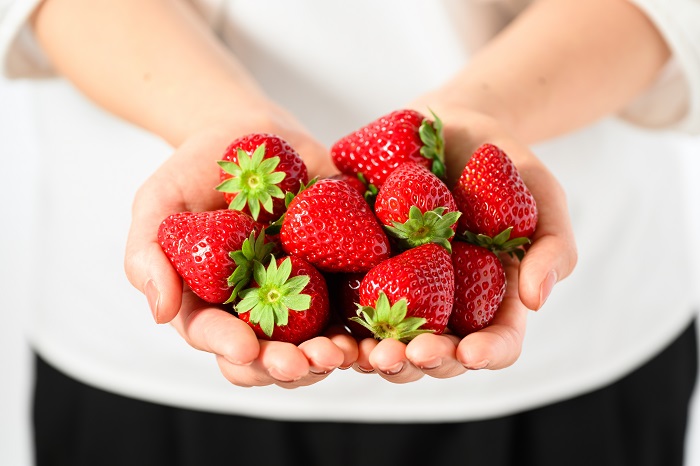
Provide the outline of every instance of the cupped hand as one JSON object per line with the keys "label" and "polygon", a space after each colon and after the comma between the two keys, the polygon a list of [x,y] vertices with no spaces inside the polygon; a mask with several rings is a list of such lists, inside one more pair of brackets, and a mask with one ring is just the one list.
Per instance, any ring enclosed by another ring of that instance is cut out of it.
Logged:
{"label": "cupped hand", "polygon": [[481,145],[488,142],[501,147],[514,162],[535,199],[538,207],[538,224],[527,252],[522,262],[502,256],[507,278],[506,296],[491,325],[462,339],[450,334],[437,335],[423,334],[406,344],[393,340],[373,341],[368,339],[359,342],[360,353],[354,367],[361,372],[375,371],[387,380],[397,383],[411,382],[427,375],[438,378],[452,377],[468,370],[481,369],[500,369],[512,365],[519,357],[525,333],[528,309],[537,310],[541,308],[557,282],[573,272],[577,259],[577,253],[564,190],[551,173],[531,151],[512,136],[494,118],[426,98],[412,106],[428,116],[431,110],[440,117],[444,125],[448,185],[452,187],[460,175],[471,154]]}
{"label": "cupped hand", "polygon": [[130,283],[145,294],[156,322],[172,324],[188,344],[195,348],[215,354],[222,373],[231,383],[242,386],[254,386],[276,384],[289,388],[314,383],[324,378],[337,367],[349,367],[357,357],[357,344],[341,329],[330,329],[325,336],[315,338],[297,346],[281,342],[259,341],[251,328],[221,306],[209,304],[200,299],[185,286],[161,249],[157,239],[158,227],[164,218],[176,212],[213,210],[227,207],[222,194],[213,188],[219,183],[219,170],[216,161],[220,160],[228,144],[238,137],[255,132],[275,133],[288,141],[301,155],[308,167],[310,176],[326,176],[335,172],[326,149],[311,137],[291,117],[278,110],[261,115],[245,114],[241,119],[191,135],[146,181],[137,192],[132,206],[132,221],[126,247],[125,270]]}
{"label": "cupped hand", "polygon": [[354,368],[360,372],[375,372],[390,382],[403,383],[415,381],[426,375],[436,378],[450,378],[471,370],[506,368],[514,363],[520,355],[525,332],[528,309],[523,304],[518,293],[518,273],[519,265],[515,259],[504,257],[504,267],[508,283],[517,285],[507,286],[503,301],[492,322],[488,327],[462,338],[448,332],[440,335],[428,333],[419,335],[407,344],[391,339],[379,341],[366,339],[358,343],[360,351]]}

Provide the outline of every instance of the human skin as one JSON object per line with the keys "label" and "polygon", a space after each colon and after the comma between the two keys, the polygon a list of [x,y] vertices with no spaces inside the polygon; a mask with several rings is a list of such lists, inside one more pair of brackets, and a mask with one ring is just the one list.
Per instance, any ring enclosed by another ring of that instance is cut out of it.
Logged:
{"label": "human skin", "polygon": [[440,378],[452,377],[471,369],[501,369],[518,359],[524,338],[528,309],[540,309],[556,282],[568,276],[576,265],[577,253],[563,189],[527,145],[574,130],[618,110],[651,84],[671,53],[662,38],[642,12],[625,0],[538,0],[471,59],[467,65],[444,85],[406,104],[422,112],[435,111],[446,124],[448,174],[458,175],[472,150],[487,140],[500,146],[511,156],[538,202],[539,220],[533,243],[522,263],[507,262],[508,290],[494,325],[461,339],[448,335],[422,335],[407,345],[393,340],[356,342],[339,328],[301,345],[258,341],[249,326],[221,309],[198,300],[184,286],[157,243],[156,234],[159,221],[177,211],[222,208],[222,198],[210,188],[218,183],[218,173],[210,168],[231,139],[252,132],[272,132],[289,141],[303,157],[311,175],[325,176],[335,172],[326,149],[287,111],[269,99],[246,70],[183,0],[46,0],[38,9],[32,20],[39,41],[57,70],[100,106],[166,140],[174,149],[173,154],[144,184],[134,198],[132,222],[125,257],[125,269],[130,282],[145,294],[157,323],[171,323],[191,346],[216,355],[222,374],[233,384],[244,386],[276,384],[290,388],[318,382],[336,368],[352,366],[363,372],[375,371],[389,381],[405,384],[427,375]]}

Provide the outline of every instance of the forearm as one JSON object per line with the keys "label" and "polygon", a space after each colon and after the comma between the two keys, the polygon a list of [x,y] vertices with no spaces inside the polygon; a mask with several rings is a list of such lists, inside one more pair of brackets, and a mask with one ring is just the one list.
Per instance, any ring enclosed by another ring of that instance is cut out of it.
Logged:
{"label": "forearm", "polygon": [[102,107],[160,136],[173,145],[178,145],[190,135],[210,125],[219,124],[235,112],[265,102],[263,93],[246,71],[224,47],[185,2],[178,0],[46,0],[34,15],[34,27],[38,40],[59,72],[68,78],[84,93]]}
{"label": "forearm", "polygon": [[651,84],[669,57],[669,49],[652,23],[633,5],[624,0],[539,0],[477,54],[469,64],[441,91],[443,100],[492,116],[523,141],[532,143],[576,129],[620,109]]}

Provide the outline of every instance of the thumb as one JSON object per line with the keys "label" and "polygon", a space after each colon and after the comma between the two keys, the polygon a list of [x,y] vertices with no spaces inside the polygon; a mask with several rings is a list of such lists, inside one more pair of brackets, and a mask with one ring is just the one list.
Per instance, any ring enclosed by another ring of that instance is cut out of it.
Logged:
{"label": "thumb", "polygon": [[[528,250],[520,266],[519,291],[522,302],[530,309],[537,310],[543,305],[556,283],[571,274],[575,267],[577,260],[577,249],[572,226],[569,217],[565,194],[561,188],[553,179],[548,179],[548,189],[542,195],[536,188],[532,190],[536,198],[540,195],[538,202],[539,218],[532,245]],[[546,182],[542,178],[535,186],[545,186]]]}
{"label": "thumb", "polygon": [[161,202],[161,196],[150,188],[148,180],[137,194],[132,207],[132,221],[127,240],[124,263],[126,275],[132,285],[145,294],[154,319],[158,323],[168,323],[177,315],[181,305],[183,284],[181,279],[160,246],[157,236],[159,226],[163,219],[171,212],[179,211],[165,208],[166,204]]}

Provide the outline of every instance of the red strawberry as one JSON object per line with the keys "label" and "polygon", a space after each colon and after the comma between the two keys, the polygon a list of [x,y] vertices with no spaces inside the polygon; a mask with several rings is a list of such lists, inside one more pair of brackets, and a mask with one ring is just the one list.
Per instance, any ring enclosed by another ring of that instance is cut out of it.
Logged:
{"label": "red strawberry", "polygon": [[364,196],[368,189],[364,182],[358,176],[345,174],[344,173],[340,173],[330,177],[330,179],[341,180],[346,182],[356,189],[360,194]]}
{"label": "red strawberry", "polygon": [[506,288],[506,279],[503,267],[497,256],[492,252],[485,248],[456,240],[453,244],[452,261],[454,266],[455,280],[455,298],[453,308],[448,325],[453,332],[462,337],[485,327],[491,323],[503,299]]}
{"label": "red strawberry", "polygon": [[391,235],[397,238],[404,249],[431,242],[438,243],[449,251],[451,241],[456,229],[457,221],[460,215],[450,190],[439,178],[423,166],[414,162],[406,162],[394,170],[386,180],[376,197],[374,207],[376,216],[385,226]]}
{"label": "red strawberry", "polygon": [[443,247],[433,243],[428,243],[408,250],[383,262],[369,271],[362,281],[360,288],[360,305],[358,309],[360,316],[354,320],[372,331],[377,339],[393,338],[406,342],[421,333],[427,332],[442,333],[446,328],[454,300],[454,273],[450,255]]}
{"label": "red strawberry", "polygon": [[346,182],[340,180],[324,179],[316,182],[299,193],[290,203],[281,225],[280,238],[284,252],[303,258],[324,272],[365,272],[390,256],[390,248],[388,239],[364,198]]}
{"label": "red strawberry", "polygon": [[442,123],[436,116],[434,121],[429,120],[419,112],[411,110],[397,110],[374,121],[338,140],[331,148],[331,155],[336,166],[343,173],[354,175],[361,173],[369,184],[380,188],[389,174],[402,163],[412,161],[423,165],[430,169],[440,177],[444,177],[444,145],[442,135]]}
{"label": "red strawberry", "polygon": [[509,157],[499,148],[491,144],[484,144],[473,153],[452,192],[458,207],[462,213],[458,225],[458,233],[466,236],[468,240],[496,250],[508,250],[530,242],[526,239],[534,233],[538,216],[535,200]]}
{"label": "red strawberry", "polygon": [[[245,213],[238,211],[225,209],[198,213],[186,212],[171,215],[161,222],[158,233],[158,240],[164,252],[179,274],[196,295],[209,303],[224,303],[235,297],[232,290],[242,287],[250,277],[250,266],[246,259],[264,260],[271,247],[263,244],[263,240],[255,241],[255,235],[262,230],[262,226]],[[244,249],[244,242],[254,240]],[[243,268],[236,267],[243,264]]]}
{"label": "red strawberry", "polygon": [[312,265],[300,258],[288,256],[270,262],[266,269],[259,261],[254,263],[254,282],[252,287],[241,292],[241,301],[235,306],[240,319],[248,323],[261,339],[289,342],[295,344],[299,344],[322,333],[330,318],[327,286],[324,278]]}
{"label": "red strawberry", "polygon": [[235,140],[229,146],[224,153],[223,160],[219,162],[221,183],[215,188],[224,193],[225,200],[229,203],[229,208],[250,213],[253,218],[264,223],[275,220],[281,216],[285,208],[284,197],[287,192],[297,193],[301,184],[308,181],[307,168],[299,155],[286,141],[275,135],[263,133],[254,133]]}

